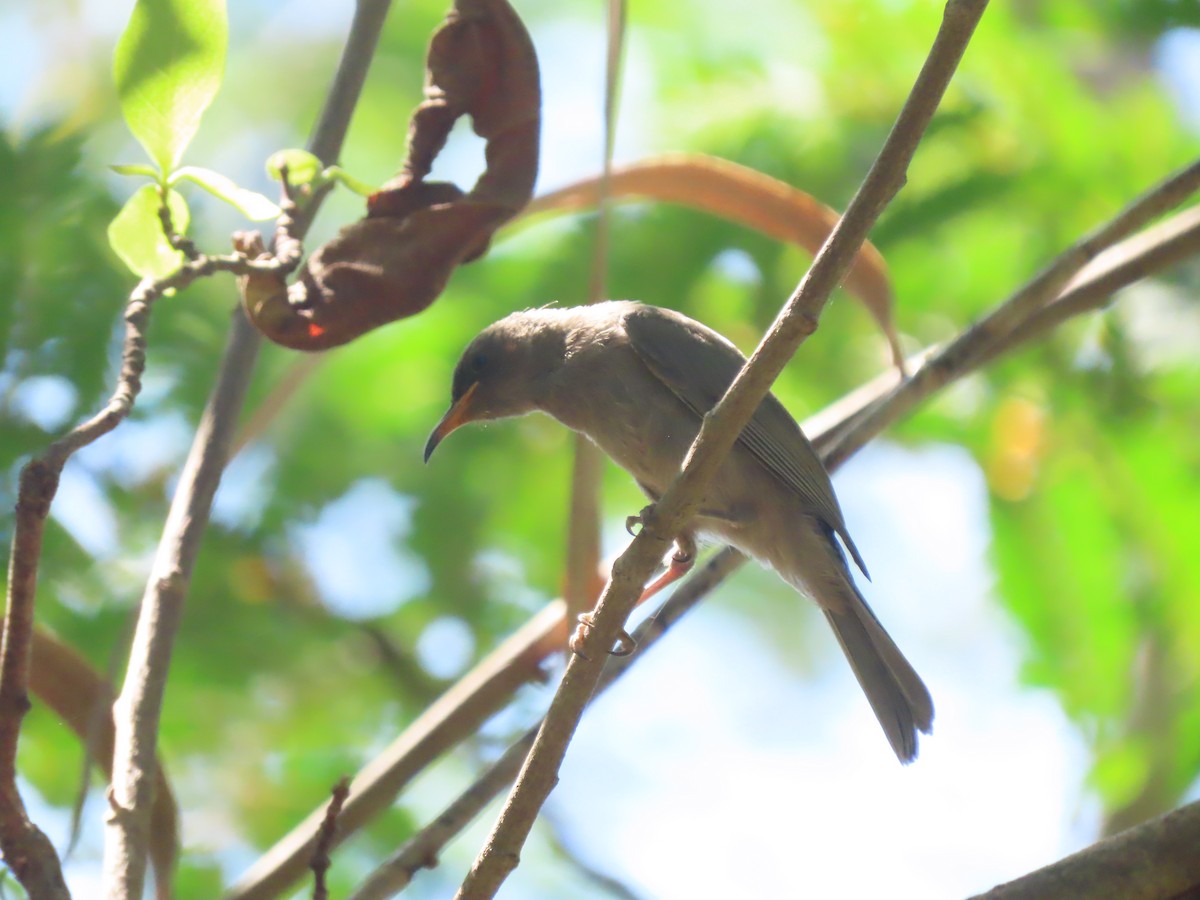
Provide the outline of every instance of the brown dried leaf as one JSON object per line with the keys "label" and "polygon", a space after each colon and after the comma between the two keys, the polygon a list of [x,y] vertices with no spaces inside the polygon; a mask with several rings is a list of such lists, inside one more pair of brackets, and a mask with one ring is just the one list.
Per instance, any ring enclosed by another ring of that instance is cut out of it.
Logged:
{"label": "brown dried leaf", "polygon": [[[383,324],[421,312],[439,296],[455,267],[483,255],[496,228],[519,212],[531,195],[537,171],[540,122],[540,85],[535,49],[520,19],[504,0],[457,0],[443,25],[435,32],[428,51],[426,97],[411,117],[407,159],[401,172],[368,200],[368,216],[344,228],[336,237],[313,253],[290,289],[279,279],[256,275],[246,280],[243,301],[251,321],[271,340],[294,349],[320,350],[343,344]],[[457,118],[469,115],[476,133],[485,140],[486,169],[468,193],[449,183],[424,181]]]}

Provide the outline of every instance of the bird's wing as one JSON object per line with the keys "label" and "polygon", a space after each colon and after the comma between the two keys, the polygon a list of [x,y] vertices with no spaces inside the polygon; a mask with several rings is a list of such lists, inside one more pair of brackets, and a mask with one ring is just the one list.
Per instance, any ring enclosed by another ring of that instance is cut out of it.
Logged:
{"label": "bird's wing", "polygon": [[[676,312],[655,307],[638,306],[621,317],[631,345],[648,369],[700,418],[716,405],[746,361],[740,351],[719,334]],[[866,566],[849,536],[827,472],[800,427],[774,395],[767,394],[738,440],[758,461],[796,493],[810,510],[837,532],[865,576]]]}

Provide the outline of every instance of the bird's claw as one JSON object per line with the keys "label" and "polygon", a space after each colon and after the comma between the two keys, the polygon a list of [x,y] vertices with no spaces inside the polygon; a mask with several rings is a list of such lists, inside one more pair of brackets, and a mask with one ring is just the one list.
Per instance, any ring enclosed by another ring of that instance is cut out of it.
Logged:
{"label": "bird's claw", "polygon": [[[568,645],[572,652],[586,660],[590,658],[583,651],[583,646],[588,632],[593,624],[592,614],[588,613],[578,615],[578,626],[568,641]],[[609,650],[609,654],[616,657],[623,657],[632,654],[638,645],[633,637],[622,628],[618,633],[616,640],[617,644],[615,648]]]}
{"label": "bird's claw", "polygon": [[645,518],[653,509],[653,505],[646,505],[638,514],[629,516],[625,519],[625,529],[630,536],[636,537],[639,532],[634,530],[634,526],[643,526]]}

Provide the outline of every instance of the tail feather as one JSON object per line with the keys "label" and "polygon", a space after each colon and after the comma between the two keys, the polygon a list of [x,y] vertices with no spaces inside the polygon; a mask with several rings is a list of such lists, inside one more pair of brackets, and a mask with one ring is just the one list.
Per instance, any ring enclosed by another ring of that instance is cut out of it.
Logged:
{"label": "tail feather", "polygon": [[826,615],[861,686],[894,751],[902,763],[909,763],[915,759],[918,751],[918,732],[929,734],[932,728],[933,704],[928,690],[919,676],[884,629],[859,593],[854,589],[854,601],[845,603],[843,609],[836,612],[826,608]]}

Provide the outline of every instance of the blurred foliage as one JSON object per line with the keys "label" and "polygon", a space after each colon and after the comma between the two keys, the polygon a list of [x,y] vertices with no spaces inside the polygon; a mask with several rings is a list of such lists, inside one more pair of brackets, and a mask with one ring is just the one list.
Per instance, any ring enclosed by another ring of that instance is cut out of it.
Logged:
{"label": "blurred foliage", "polygon": [[[195,577],[163,714],[162,743],[190,827],[208,836],[185,854],[181,896],[212,897],[217,877],[212,822],[256,848],[270,844],[418,714],[445,679],[493,647],[559,588],[570,463],[569,435],[544,417],[462,431],[424,468],[420,448],[448,399],[449,376],[460,349],[480,327],[517,307],[585,298],[594,216],[514,227],[484,260],[463,268],[429,312],[366,337],[326,358],[229,472]],[[1173,804],[1200,773],[1200,558],[1192,551],[1200,496],[1200,367],[1195,356],[1200,268],[1192,264],[1129,291],[1125,302],[1003,362],[898,427],[893,440],[964,444],[989,477],[997,596],[1027,640],[1027,682],[1053,690],[1095,751],[1094,783],[1109,813]],[[1054,253],[1198,151],[1149,59],[1165,28],[1200,24],[1193,3],[1034,1],[991,6],[910,173],[908,185],[873,234],[896,279],[899,327],[914,347],[945,338],[1037,271]],[[941,11],[935,2],[763,3],[734,21],[724,3],[674,4],[650,0],[631,9],[628,70],[648,80],[627,93],[620,131],[640,153],[684,149],[721,155],[795,184],[834,205],[845,205],[883,139],[926,51]],[[105,23],[67,63],[54,55],[58,10],[32,17],[48,53],[0,142],[0,462],[0,502],[11,508],[17,463],[100,403],[113,382],[124,298],[133,285],[107,246],[104,229],[124,199],[103,166],[130,156],[106,64],[119,23]],[[232,283],[213,280],[160,303],[152,323],[147,387],[130,423],[78,458],[46,540],[38,617],[108,672],[122,653],[175,475],[211,384],[234,299]],[[803,254],[707,216],[667,207],[621,205],[614,218],[609,293],[685,310],[750,349],[810,262]],[[310,24],[283,6],[255,2],[231,9],[229,73],[188,158],[269,192],[262,161],[280,147],[300,145],[318,110],[346,22],[327,11]],[[422,0],[393,11],[342,161],[352,174],[378,184],[399,164],[408,114],[419,98],[425,42],[445,6]],[[886,348],[857,304],[836,302],[776,390],[797,414],[812,411],[886,366]],[[594,4],[521,2],[550,83],[602,65],[602,26]],[[82,752],[55,721],[35,710],[22,741],[22,771],[52,804],[71,803]],[[322,556],[372,531],[380,552],[349,560],[388,602],[357,611],[320,573]],[[543,135],[546,188],[593,171],[577,159],[574,123],[548,112]],[[356,488],[386,504],[408,497],[410,513],[382,524],[360,505],[349,541],[330,539],[330,506]],[[396,846],[416,817],[400,806],[354,847],[359,869]],[[198,195],[192,228],[205,248],[224,249],[236,214]],[[250,393],[252,411],[292,374],[296,356],[268,346]],[[614,522],[642,503],[625,476],[611,471],[604,495]],[[343,191],[318,222],[318,240],[356,214],[361,202]],[[451,621],[468,637],[463,654],[431,638],[430,624]],[[591,35],[591,57],[553,37]],[[759,579],[773,603],[792,604],[791,592]],[[334,870],[336,895],[354,880],[349,863]],[[599,110],[600,98],[579,92],[574,103]]]}

